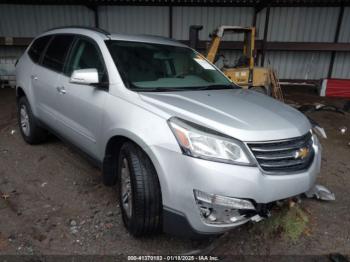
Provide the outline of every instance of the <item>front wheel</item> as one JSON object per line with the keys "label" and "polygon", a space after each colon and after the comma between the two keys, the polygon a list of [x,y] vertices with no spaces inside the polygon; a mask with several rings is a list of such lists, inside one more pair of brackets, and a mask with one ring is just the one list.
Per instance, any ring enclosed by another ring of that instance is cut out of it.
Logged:
{"label": "front wheel", "polygon": [[144,151],[136,145],[130,142],[127,142],[122,145],[119,156],[118,163],[118,178],[119,200],[123,221],[129,232],[134,236],[148,235],[157,233],[161,230],[162,214],[162,207],[161,192],[157,174],[153,165]]}

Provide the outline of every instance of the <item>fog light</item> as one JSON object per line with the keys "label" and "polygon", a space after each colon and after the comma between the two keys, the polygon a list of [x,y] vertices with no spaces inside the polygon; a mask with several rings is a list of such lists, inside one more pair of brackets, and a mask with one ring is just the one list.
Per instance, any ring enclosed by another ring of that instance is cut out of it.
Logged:
{"label": "fog light", "polygon": [[202,191],[196,190],[194,190],[194,194],[197,201],[201,201],[206,203],[228,207],[238,209],[242,209],[255,210],[255,208],[251,201],[241,199],[222,196],[217,195],[213,194],[209,194]]}
{"label": "fog light", "polygon": [[196,202],[199,208],[202,219],[207,223],[212,224],[235,224],[244,222],[249,220],[256,213],[253,203],[248,200],[226,197],[213,194],[209,194],[198,190],[194,190],[194,194]]}

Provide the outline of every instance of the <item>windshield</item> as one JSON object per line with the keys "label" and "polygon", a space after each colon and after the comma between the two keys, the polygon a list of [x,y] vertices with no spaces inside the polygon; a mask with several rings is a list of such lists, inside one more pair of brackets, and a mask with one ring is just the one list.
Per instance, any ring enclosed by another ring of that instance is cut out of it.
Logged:
{"label": "windshield", "polygon": [[203,58],[203,56],[189,48],[149,43],[108,40],[107,45],[120,74],[126,86],[131,89],[137,91],[165,91],[188,90],[215,89],[236,88],[226,77]]}

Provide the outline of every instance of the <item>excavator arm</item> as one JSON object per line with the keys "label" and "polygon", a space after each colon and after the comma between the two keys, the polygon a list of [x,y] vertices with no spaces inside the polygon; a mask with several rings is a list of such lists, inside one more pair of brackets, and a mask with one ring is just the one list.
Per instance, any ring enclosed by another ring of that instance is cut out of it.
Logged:
{"label": "excavator arm", "polygon": [[213,36],[212,39],[211,44],[210,44],[206,58],[211,62],[214,63],[215,58],[219,48],[221,40],[221,37],[215,36]]}
{"label": "excavator arm", "polygon": [[215,58],[220,46],[220,43],[223,37],[225,32],[233,32],[242,30],[246,30],[246,28],[243,28],[239,26],[228,26],[224,25],[219,27],[210,35],[211,39],[212,39],[207,53],[207,58],[210,62],[214,63]]}

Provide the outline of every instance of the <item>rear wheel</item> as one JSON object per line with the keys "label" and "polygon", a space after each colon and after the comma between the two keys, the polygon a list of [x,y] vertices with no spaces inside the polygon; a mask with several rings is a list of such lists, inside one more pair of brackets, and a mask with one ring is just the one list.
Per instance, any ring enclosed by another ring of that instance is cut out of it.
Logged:
{"label": "rear wheel", "polygon": [[23,97],[20,97],[17,104],[18,118],[18,123],[21,134],[23,138],[27,143],[32,144],[37,144],[42,142],[46,140],[47,136],[47,132],[38,125],[36,120],[32,112],[28,101],[26,97],[22,96]]}
{"label": "rear wheel", "polygon": [[119,156],[118,163],[118,177],[119,201],[124,224],[130,233],[135,236],[140,236],[158,233],[161,228],[162,209],[161,192],[157,174],[153,165],[148,157],[143,150],[131,142],[127,142],[122,145]]}

